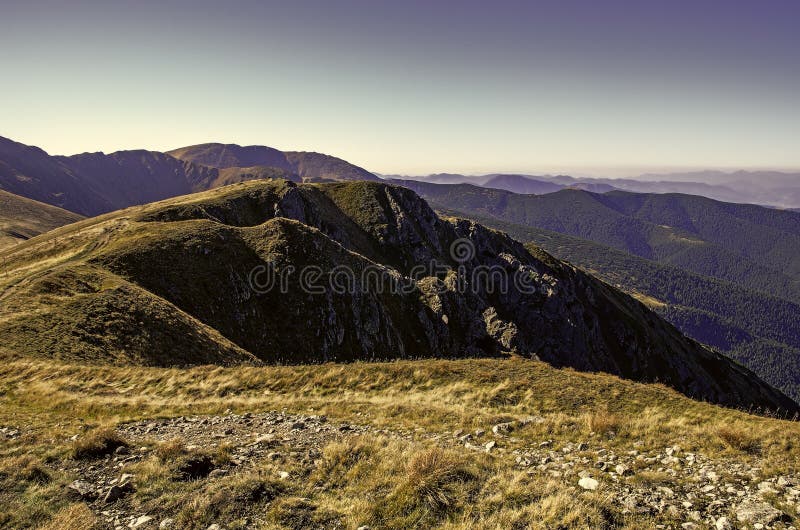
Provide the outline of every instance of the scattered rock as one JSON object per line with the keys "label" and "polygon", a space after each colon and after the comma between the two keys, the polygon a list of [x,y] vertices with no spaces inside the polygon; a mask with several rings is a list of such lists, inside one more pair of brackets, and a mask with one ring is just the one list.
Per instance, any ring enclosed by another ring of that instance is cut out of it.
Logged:
{"label": "scattered rock", "polygon": [[133,493],[135,490],[133,486],[130,482],[126,482],[120,485],[115,485],[110,488],[102,500],[106,503],[112,503],[120,499],[128,494]]}
{"label": "scattered rock", "polygon": [[790,519],[784,513],[765,502],[753,499],[746,499],[735,508],[736,516],[738,521],[752,524],[757,523],[768,525],[780,521],[789,521]]}
{"label": "scattered rock", "polygon": [[730,522],[727,517],[724,516],[717,519],[714,524],[716,530],[731,530],[734,528]]}
{"label": "scattered rock", "polygon": [[492,432],[496,435],[507,435],[514,430],[514,426],[512,422],[506,422],[504,423],[497,424],[492,427]]}
{"label": "scattered rock", "polygon": [[68,489],[74,493],[80,498],[84,500],[92,500],[96,498],[97,494],[95,490],[92,485],[84,481],[77,480],[68,485]]}
{"label": "scattered rock", "polygon": [[629,467],[623,464],[618,464],[615,468],[615,473],[616,471],[617,475],[625,477],[626,476],[631,476],[635,473]]}

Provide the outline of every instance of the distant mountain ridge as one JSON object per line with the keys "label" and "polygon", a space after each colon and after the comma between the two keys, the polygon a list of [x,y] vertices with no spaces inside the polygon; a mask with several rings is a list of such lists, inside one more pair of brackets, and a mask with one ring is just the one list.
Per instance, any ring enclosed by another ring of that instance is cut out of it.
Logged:
{"label": "distant mountain ridge", "polygon": [[291,175],[298,175],[302,180],[314,182],[330,180],[338,181],[355,180],[378,181],[378,177],[364,169],[332,156],[314,152],[298,152],[292,151],[282,152],[272,148],[263,146],[241,146],[234,144],[208,143],[176,149],[165,153],[186,162],[220,169],[231,168],[272,167],[280,169]]}
{"label": "distant mountain ridge", "polygon": [[86,153],[70,156],[50,156],[43,150],[0,137],[0,189],[87,216],[97,215],[118,209],[243,181],[264,178],[280,178],[296,181],[357,180],[379,180],[374,174],[337,158],[319,153],[283,152],[264,146],[243,147],[232,144],[205,144],[178,149],[167,153],[143,150],[121,151],[109,154],[99,153]]}
{"label": "distant mountain ridge", "polygon": [[473,176],[454,174],[439,174],[412,177],[395,175],[385,177],[391,180],[409,180],[440,184],[471,184],[523,194],[536,194],[549,193],[565,188],[581,189],[601,193],[613,190],[619,190],[640,193],[677,193],[697,195],[726,202],[755,204],[790,209],[800,207],[800,173],[786,173],[771,171],[738,171],[734,172],[708,171],[683,173],[644,174],[637,177],[625,178],[578,177],[563,175],[492,174]]}

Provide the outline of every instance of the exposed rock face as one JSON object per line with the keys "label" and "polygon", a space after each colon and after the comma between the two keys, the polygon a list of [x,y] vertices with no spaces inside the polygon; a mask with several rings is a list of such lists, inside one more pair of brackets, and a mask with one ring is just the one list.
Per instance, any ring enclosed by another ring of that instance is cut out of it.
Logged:
{"label": "exposed rock face", "polygon": [[[415,193],[403,188],[370,182],[300,185],[282,180],[246,183],[124,212],[127,222],[109,236],[109,243],[87,255],[87,265],[138,287],[224,337],[228,341],[264,362],[313,362],[420,357],[452,357],[518,354],[581,370],[602,371],[645,381],[661,381],[692,396],[728,405],[798,411],[796,405],[743,368],[689,340],[638,302],[543,252],[529,253],[518,241],[469,221],[440,219]],[[169,358],[160,358],[155,364],[170,364]]]}

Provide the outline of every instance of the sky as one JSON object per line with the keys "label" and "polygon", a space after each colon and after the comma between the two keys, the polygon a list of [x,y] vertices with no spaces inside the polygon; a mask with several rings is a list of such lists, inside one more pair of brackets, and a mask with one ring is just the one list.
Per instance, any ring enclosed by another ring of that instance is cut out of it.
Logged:
{"label": "sky", "polygon": [[141,148],[160,150],[213,141],[325,152],[383,174],[515,172],[622,176],[650,170],[717,168],[800,169],[800,3],[796,0],[719,0],[387,1],[158,1],[117,2],[1,0],[0,19],[0,135],[59,154]]}

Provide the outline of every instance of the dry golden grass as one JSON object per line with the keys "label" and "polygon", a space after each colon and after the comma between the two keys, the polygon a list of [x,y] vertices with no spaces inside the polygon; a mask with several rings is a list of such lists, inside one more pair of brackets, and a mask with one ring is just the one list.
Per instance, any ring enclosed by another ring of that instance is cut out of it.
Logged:
{"label": "dry golden grass", "polygon": [[729,447],[736,450],[751,454],[758,454],[761,450],[761,441],[747,426],[740,424],[734,424],[730,425],[725,425],[717,429],[717,436]]}
{"label": "dry golden grass", "polygon": [[[777,474],[800,472],[800,425],[692,401],[663,386],[638,384],[602,374],[584,374],[522,359],[501,360],[412,361],[339,365],[169,369],[62,364],[55,362],[10,360],[0,365],[0,425],[18,426],[26,434],[12,442],[0,442],[0,479],[16,487],[0,496],[0,528],[20,528],[44,524],[70,505],[59,493],[75,477],[54,471],[46,463],[73,456],[72,435],[94,428],[78,440],[105,448],[104,425],[159,416],[275,410],[326,415],[332,420],[412,432],[417,428],[451,437],[454,430],[490,429],[492,424],[537,415],[543,420],[520,426],[502,441],[505,451],[551,439],[554,450],[567,443],[601,437],[603,446],[615,451],[659,450],[672,445],[713,458],[736,458]],[[135,497],[143,513],[164,511],[180,518],[184,528],[205,528],[217,519],[235,521],[258,517],[263,528],[290,528],[339,523],[345,527],[402,528],[416,527],[461,528],[650,528],[656,523],[646,517],[622,515],[603,491],[576,493],[567,482],[529,475],[513,468],[513,461],[482,452],[452,453],[424,438],[398,439],[375,434],[350,437],[325,447],[313,469],[287,468],[297,480],[274,482],[284,463],[264,462],[257,468],[215,481],[177,482],[174,466],[189,454],[179,439],[154,446],[154,455],[131,469],[138,479]],[[670,478],[642,473],[638,480],[657,484]],[[226,446],[209,456],[224,460]],[[748,450],[753,440],[759,441],[760,452]]]}
{"label": "dry golden grass", "polygon": [[623,417],[608,411],[608,409],[601,409],[590,412],[585,415],[585,419],[586,425],[589,431],[598,434],[605,435],[614,434],[618,432],[623,424]]}
{"label": "dry golden grass", "polygon": [[47,523],[39,528],[39,530],[90,530],[101,527],[99,521],[88,507],[82,503],[67,506],[61,510]]}
{"label": "dry golden grass", "polygon": [[187,453],[186,446],[183,440],[179,438],[175,438],[159,444],[158,444],[154,451],[155,455],[163,462],[173,461]]}
{"label": "dry golden grass", "polygon": [[467,468],[464,456],[445,451],[439,448],[431,448],[414,456],[408,463],[406,481],[410,490],[417,499],[427,504],[428,508],[435,511],[444,510],[456,503],[455,497],[454,486],[464,484],[476,478]]}

